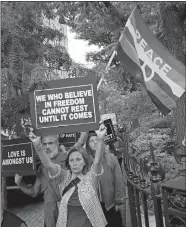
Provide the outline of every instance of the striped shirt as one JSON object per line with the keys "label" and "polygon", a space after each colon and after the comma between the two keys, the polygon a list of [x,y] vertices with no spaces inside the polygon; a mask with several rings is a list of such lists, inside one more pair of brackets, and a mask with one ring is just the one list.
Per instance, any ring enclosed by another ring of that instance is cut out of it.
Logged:
{"label": "striped shirt", "polygon": [[[92,166],[90,171],[85,175],[82,174],[78,176],[81,180],[78,184],[77,183],[79,200],[82,207],[91,223],[93,227],[104,227],[108,224],[107,223],[98,198],[97,193],[100,176],[103,174],[103,167],[100,174],[95,174],[94,167],[95,166]],[[67,212],[68,202],[74,191],[75,191],[75,187],[73,186],[72,188],[68,190],[62,198],[59,207],[59,214],[56,227],[66,227],[67,225]],[[69,170],[66,171],[62,169],[59,165],[55,165],[58,167],[58,173],[54,176],[50,176],[50,173],[49,176],[50,178],[56,180],[59,186],[60,191],[61,195],[62,195],[64,188],[69,184],[72,179],[71,178],[71,174]]]}

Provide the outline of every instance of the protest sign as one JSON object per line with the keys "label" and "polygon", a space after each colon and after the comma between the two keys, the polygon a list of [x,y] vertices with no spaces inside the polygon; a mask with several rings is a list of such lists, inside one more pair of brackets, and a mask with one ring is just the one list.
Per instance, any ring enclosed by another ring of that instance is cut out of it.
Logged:
{"label": "protest sign", "polygon": [[114,113],[107,113],[109,114],[105,114],[101,115],[101,120],[104,120],[102,121],[109,119],[113,120],[112,121],[112,123],[114,126],[117,125],[117,121],[116,114]]}
{"label": "protest sign", "polygon": [[117,140],[114,130],[113,126],[112,121],[111,119],[108,119],[104,121],[104,125],[106,126],[107,130],[107,132],[105,138],[105,142],[108,144],[116,142]]}
{"label": "protest sign", "polygon": [[16,173],[23,176],[24,175],[34,175],[35,173],[36,167],[36,163],[35,158],[36,158],[34,149],[32,143],[29,138],[22,138],[20,139],[6,140],[2,141],[3,145],[2,150],[2,176],[14,176]]}
{"label": "protest sign", "polygon": [[30,93],[30,98],[31,116],[33,128],[36,135],[41,136],[64,133],[87,131],[91,129],[97,129],[99,126],[99,109],[97,99],[96,78],[87,76],[88,77],[62,80],[56,80],[50,81],[45,84],[43,89],[36,89]]}
{"label": "protest sign", "polygon": [[61,144],[66,147],[73,147],[74,145],[78,140],[80,136],[80,133],[76,132],[77,133],[67,133],[59,134],[59,142],[60,146]]}

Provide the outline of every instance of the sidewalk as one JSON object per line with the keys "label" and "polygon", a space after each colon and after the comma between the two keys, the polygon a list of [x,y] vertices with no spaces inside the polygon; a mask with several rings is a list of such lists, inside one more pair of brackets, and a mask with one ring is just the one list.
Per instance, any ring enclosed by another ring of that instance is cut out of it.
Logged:
{"label": "sidewalk", "polygon": [[39,202],[41,203],[32,204],[26,205],[28,206],[13,209],[9,209],[9,211],[14,213],[18,216],[25,221],[28,227],[44,227],[44,217],[43,202]]}

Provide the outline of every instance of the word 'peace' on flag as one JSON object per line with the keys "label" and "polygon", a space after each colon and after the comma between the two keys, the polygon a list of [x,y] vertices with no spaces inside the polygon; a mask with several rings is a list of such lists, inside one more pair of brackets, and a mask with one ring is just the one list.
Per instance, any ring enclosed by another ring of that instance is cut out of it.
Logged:
{"label": "word 'peace' on flag", "polygon": [[119,60],[128,70],[134,76],[142,74],[147,91],[152,100],[155,104],[160,110],[163,114],[167,114],[172,109],[176,108],[176,100],[180,98],[185,91],[185,72],[186,74],[185,66],[172,55],[157,39],[149,29],[143,20],[136,5],[127,22],[122,35],[119,40],[116,48],[117,56]]}

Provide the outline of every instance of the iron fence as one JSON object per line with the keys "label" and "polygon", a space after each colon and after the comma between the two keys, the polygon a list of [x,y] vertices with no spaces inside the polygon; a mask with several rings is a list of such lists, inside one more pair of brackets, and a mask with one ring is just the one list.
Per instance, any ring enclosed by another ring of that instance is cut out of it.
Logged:
{"label": "iron fence", "polygon": [[[181,227],[186,226],[186,181],[184,176],[180,179],[174,179],[170,182],[164,182],[165,178],[165,173],[163,168],[158,160],[156,160],[154,153],[154,149],[151,143],[149,153],[150,157],[150,161],[139,157],[132,153],[129,148],[128,138],[125,136],[124,140],[125,147],[125,151],[123,157],[123,165],[124,173],[127,183],[127,188],[129,201],[129,205],[131,220],[131,227],[151,227],[149,221],[150,209],[155,218],[155,223],[156,227]],[[143,216],[143,222],[141,221]]]}

